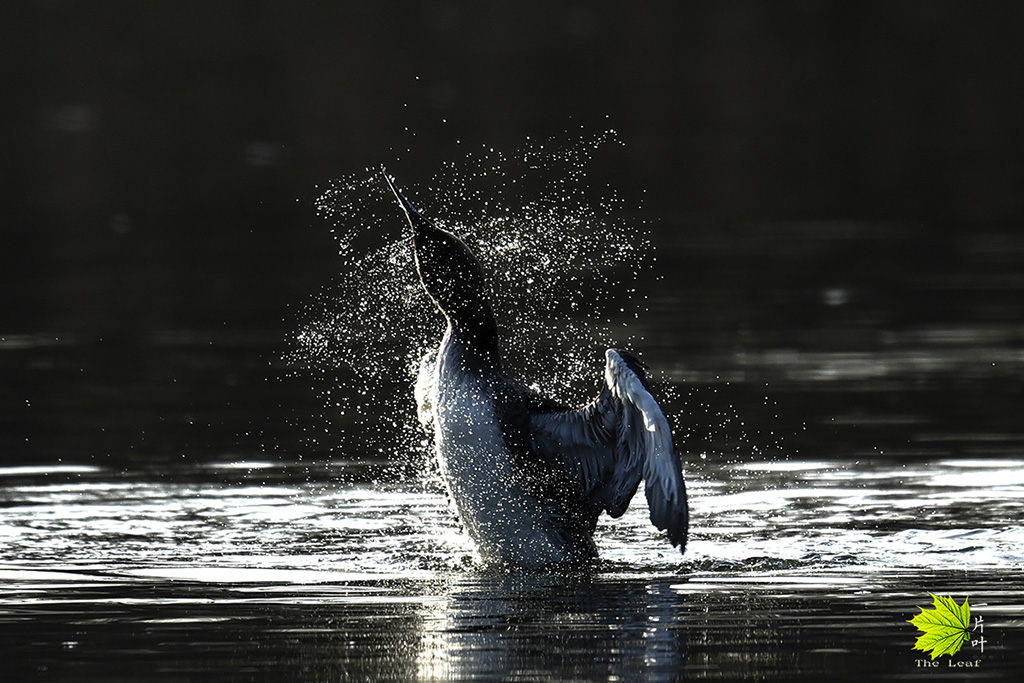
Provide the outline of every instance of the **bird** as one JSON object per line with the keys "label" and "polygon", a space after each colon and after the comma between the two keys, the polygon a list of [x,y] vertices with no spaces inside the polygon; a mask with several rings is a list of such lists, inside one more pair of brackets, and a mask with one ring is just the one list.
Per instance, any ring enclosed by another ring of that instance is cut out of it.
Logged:
{"label": "bird", "polygon": [[519,570],[558,570],[593,565],[599,559],[593,535],[601,513],[622,517],[643,479],[652,525],[667,533],[668,541],[684,553],[688,534],[688,504],[682,466],[668,420],[652,394],[643,363],[624,349],[608,349],[605,353],[604,383],[597,398],[578,410],[568,407],[509,377],[503,369],[497,321],[488,298],[485,272],[465,242],[418,211],[383,168],[382,174],[411,227],[414,264],[423,289],[446,320],[447,326],[429,367],[426,400],[432,407],[433,448],[442,478],[457,516],[485,564]]}

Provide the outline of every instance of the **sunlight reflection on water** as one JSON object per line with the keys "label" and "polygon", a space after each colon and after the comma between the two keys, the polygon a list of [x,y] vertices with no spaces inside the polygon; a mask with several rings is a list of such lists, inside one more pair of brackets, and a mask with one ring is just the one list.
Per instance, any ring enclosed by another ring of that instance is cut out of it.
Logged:
{"label": "sunlight reflection on water", "polygon": [[[135,576],[195,572],[195,580],[245,571],[296,572],[295,581],[306,582],[309,572],[401,578],[466,566],[472,562],[471,545],[459,531],[444,495],[427,482],[333,488],[313,479],[287,485],[252,482],[275,468],[233,466],[220,470],[243,476],[236,483],[105,482],[106,471],[0,472],[3,481],[0,535],[5,549],[0,559],[7,567],[44,564],[66,572],[78,565]],[[679,557],[650,526],[641,495],[621,520],[601,519],[598,535],[603,571],[699,571],[711,568],[748,571],[839,566],[916,567],[1011,566],[1024,560],[1024,534],[1013,523],[1024,511],[1024,478],[1021,461],[984,460],[906,464],[879,460],[854,463],[800,462],[754,462],[722,467],[707,466],[691,476],[693,531],[686,557]],[[47,484],[54,476],[68,481]]]}
{"label": "sunlight reflection on water", "polygon": [[[196,644],[213,653],[226,641],[237,651],[299,667],[305,680],[493,678],[518,670],[557,672],[558,677],[674,680],[683,670],[693,677],[759,678],[771,666],[810,680],[839,666],[900,673],[912,666],[913,629],[904,624],[931,590],[968,594],[993,633],[1015,634],[1012,605],[1024,601],[1019,580],[1024,534],[1017,528],[1024,499],[1018,461],[968,460],[906,463],[881,459],[857,462],[753,462],[703,466],[691,475],[693,540],[682,558],[647,521],[642,495],[621,520],[602,519],[596,535],[602,559],[594,574],[577,578],[480,572],[474,565],[472,549],[452,518],[446,499],[429,481],[336,484],[331,467],[297,477],[294,466],[237,462],[188,473],[170,471],[125,482],[115,469],[0,472],[0,624],[18,626],[5,637],[17,661],[84,666],[93,651],[115,659],[132,658],[150,679],[203,671],[230,680],[247,668],[216,657],[195,661]],[[990,673],[1012,669],[1016,651],[991,644],[987,654]],[[892,642],[906,642],[882,660],[872,655]],[[118,634],[119,641],[100,644],[101,633]],[[103,671],[78,676],[102,681]],[[32,643],[55,644],[43,654]],[[140,661],[133,649],[152,653]]]}

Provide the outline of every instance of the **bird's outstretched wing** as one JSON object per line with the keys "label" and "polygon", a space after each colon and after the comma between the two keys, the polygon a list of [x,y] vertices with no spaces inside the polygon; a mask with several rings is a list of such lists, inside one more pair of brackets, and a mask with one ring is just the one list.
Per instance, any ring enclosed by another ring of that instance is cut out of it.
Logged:
{"label": "bird's outstretched wing", "polygon": [[598,399],[579,410],[533,409],[530,415],[530,428],[533,449],[553,466],[564,468],[590,503],[617,517],[622,516],[643,478],[652,523],[660,530],[667,530],[671,543],[685,549],[688,521],[687,499],[681,465],[667,419],[651,394],[641,362],[624,351],[608,350],[606,354],[605,385]]}

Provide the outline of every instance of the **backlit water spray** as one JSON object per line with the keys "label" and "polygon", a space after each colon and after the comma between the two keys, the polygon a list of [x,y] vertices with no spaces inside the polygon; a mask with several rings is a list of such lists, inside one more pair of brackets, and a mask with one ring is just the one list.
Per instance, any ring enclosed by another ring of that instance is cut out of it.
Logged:
{"label": "backlit water spray", "polygon": [[[460,160],[441,164],[439,171],[425,182],[405,173],[399,164],[388,170],[412,202],[439,225],[463,238],[481,261],[489,279],[490,296],[500,329],[504,363],[511,374],[558,400],[576,407],[597,395],[606,347],[642,345],[626,324],[643,313],[645,296],[637,293],[634,284],[641,271],[654,261],[644,226],[611,190],[597,192],[588,179],[588,170],[596,155],[608,145],[619,144],[613,133],[609,132],[560,147],[528,141],[521,150],[507,153],[486,147]],[[423,357],[437,346],[443,332],[443,319],[424,294],[415,272],[408,225],[376,168],[333,181],[317,202],[320,215],[331,224],[339,249],[338,280],[320,292],[306,307],[291,360],[336,378],[340,385],[324,387],[326,407],[347,426],[337,438],[342,452],[356,448],[420,470],[427,439],[418,422],[412,388]]]}

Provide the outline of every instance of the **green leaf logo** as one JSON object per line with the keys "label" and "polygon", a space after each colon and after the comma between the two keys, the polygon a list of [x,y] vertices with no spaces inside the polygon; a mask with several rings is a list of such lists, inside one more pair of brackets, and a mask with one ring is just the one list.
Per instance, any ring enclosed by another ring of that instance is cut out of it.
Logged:
{"label": "green leaf logo", "polygon": [[952,655],[957,653],[965,641],[969,639],[970,607],[967,597],[961,606],[950,596],[943,597],[930,594],[933,599],[934,609],[919,608],[921,613],[907,621],[925,633],[919,636],[913,649],[926,652],[930,650],[932,660],[944,654]]}

